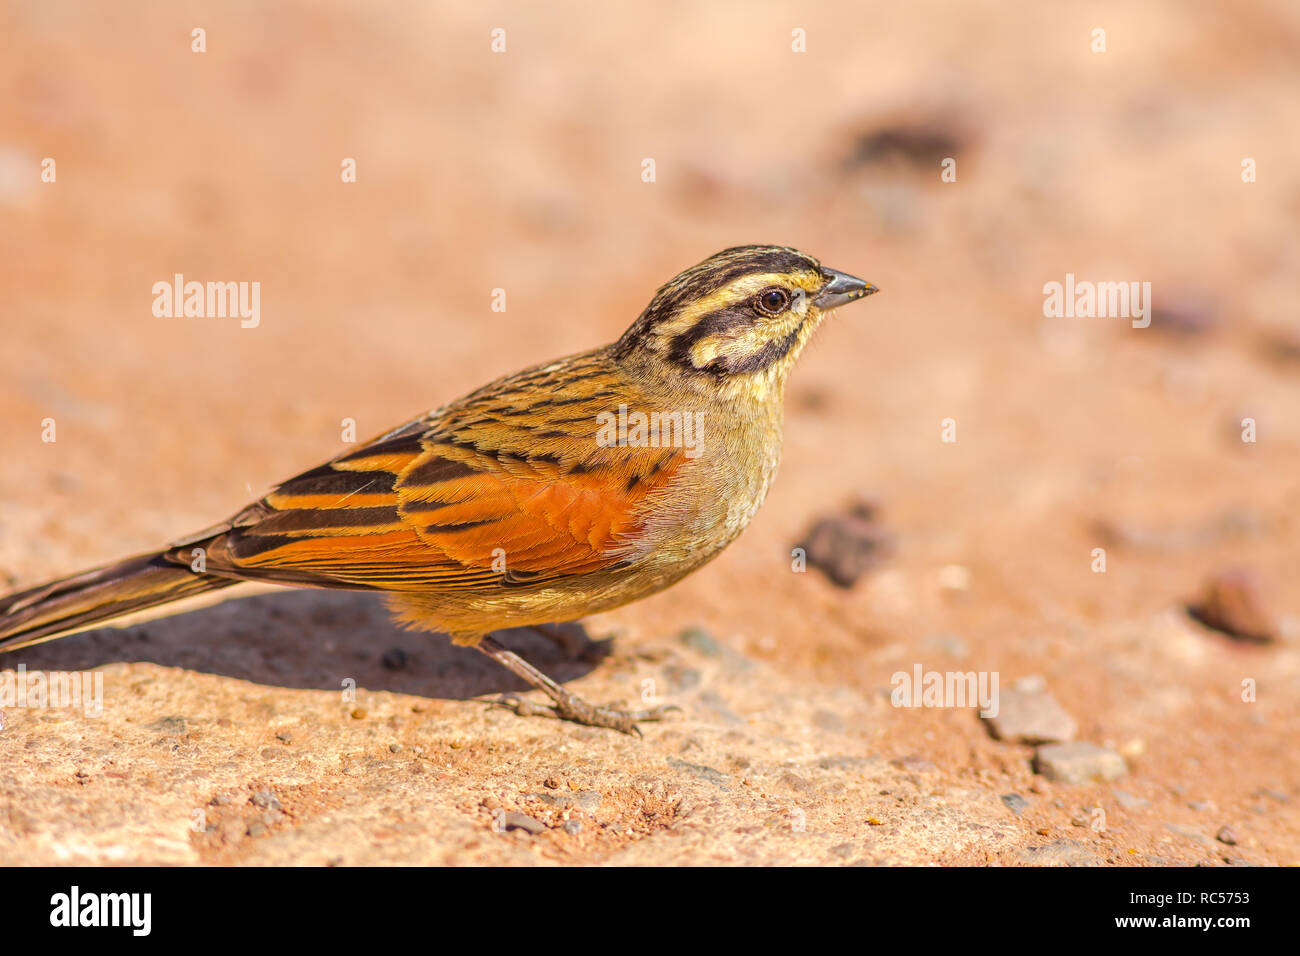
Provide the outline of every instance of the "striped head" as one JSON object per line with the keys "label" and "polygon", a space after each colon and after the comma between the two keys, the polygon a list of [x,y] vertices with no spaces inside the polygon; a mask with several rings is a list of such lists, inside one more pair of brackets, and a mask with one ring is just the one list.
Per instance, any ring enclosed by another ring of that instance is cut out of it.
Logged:
{"label": "striped head", "polygon": [[821,266],[817,260],[792,248],[751,244],[724,250],[676,276],[659,290],[639,318],[614,347],[616,357],[649,356],[668,364],[674,374],[758,388],[781,383],[827,311],[878,291],[873,284]]}

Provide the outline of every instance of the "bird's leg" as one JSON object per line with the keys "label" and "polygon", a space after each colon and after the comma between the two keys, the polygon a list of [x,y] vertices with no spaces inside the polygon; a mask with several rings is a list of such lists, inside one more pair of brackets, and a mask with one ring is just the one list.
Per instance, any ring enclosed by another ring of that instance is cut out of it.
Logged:
{"label": "bird's leg", "polygon": [[597,663],[609,654],[613,639],[598,641],[591,640],[561,626],[553,624],[530,625],[530,629],[556,644],[569,660],[579,660],[589,663]]}
{"label": "bird's leg", "polygon": [[636,722],[660,720],[669,710],[679,709],[671,706],[662,706],[645,710],[627,711],[605,706],[592,705],[566,689],[489,636],[484,636],[475,647],[522,679],[547,694],[554,703],[550,706],[538,707],[516,697],[505,696],[497,702],[526,717],[539,713],[583,724],[617,730],[623,733],[641,735]]}

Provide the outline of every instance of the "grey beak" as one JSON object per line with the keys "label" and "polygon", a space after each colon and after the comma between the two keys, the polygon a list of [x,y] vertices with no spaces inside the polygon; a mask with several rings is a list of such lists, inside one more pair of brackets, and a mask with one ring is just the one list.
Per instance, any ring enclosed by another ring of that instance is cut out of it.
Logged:
{"label": "grey beak", "polygon": [[821,272],[828,281],[812,299],[813,304],[822,311],[835,308],[877,292],[878,288],[873,284],[836,270],[822,267]]}

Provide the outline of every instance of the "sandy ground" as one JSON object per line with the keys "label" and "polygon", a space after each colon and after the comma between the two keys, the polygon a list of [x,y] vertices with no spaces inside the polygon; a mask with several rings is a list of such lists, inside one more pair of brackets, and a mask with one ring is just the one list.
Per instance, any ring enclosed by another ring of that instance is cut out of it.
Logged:
{"label": "sandy ground", "polygon": [[[752,241],[796,245],[884,290],[826,326],[791,383],[784,468],[764,509],[735,547],[670,592],[585,622],[592,639],[616,638],[607,657],[580,663],[530,634],[509,640],[590,700],[655,698],[683,709],[640,739],[495,710],[471,697],[523,689],[479,654],[394,628],[373,596],[280,591],[224,591],[222,602],[123,629],[104,629],[3,657],[3,668],[103,674],[103,715],[68,708],[0,707],[0,864],[99,863],[876,863],[1154,865],[1300,864],[1300,485],[1300,327],[1294,305],[1300,262],[1300,9],[1283,1],[1240,4],[656,4],[614,13],[592,5],[316,3],[132,6],[21,2],[0,7],[0,285],[5,291],[0,377],[0,577],[19,586],[157,546],[223,518],[274,483],[339,452],[344,418],[365,438],[508,371],[616,338],[666,278],[722,247]],[[997,674],[1003,688],[1034,678],[1076,722],[1076,737],[1124,757],[1121,779],[1070,785],[1035,772],[1032,745],[995,740],[971,707],[895,708],[891,675],[922,669]],[[869,498],[896,547],[849,590],[792,568],[791,551],[816,521]],[[1078,279],[1152,282],[1155,320],[1143,330],[1120,318],[1043,318],[1043,285]],[[154,317],[152,285],[175,275],[261,283],[261,321]],[[1272,641],[1249,643],[1200,625],[1185,610],[1211,577],[1238,567],[1254,578]],[[191,52],[193,28],[206,29],[206,53]]]}

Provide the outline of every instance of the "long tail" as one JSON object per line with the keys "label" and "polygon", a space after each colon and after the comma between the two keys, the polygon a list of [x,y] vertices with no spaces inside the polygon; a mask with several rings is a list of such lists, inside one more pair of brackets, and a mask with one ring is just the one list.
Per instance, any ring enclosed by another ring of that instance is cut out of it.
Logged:
{"label": "long tail", "polygon": [[122,615],[239,583],[235,580],[193,572],[187,567],[169,561],[160,552],[136,556],[72,576],[0,597],[0,652],[12,650],[84,630]]}

